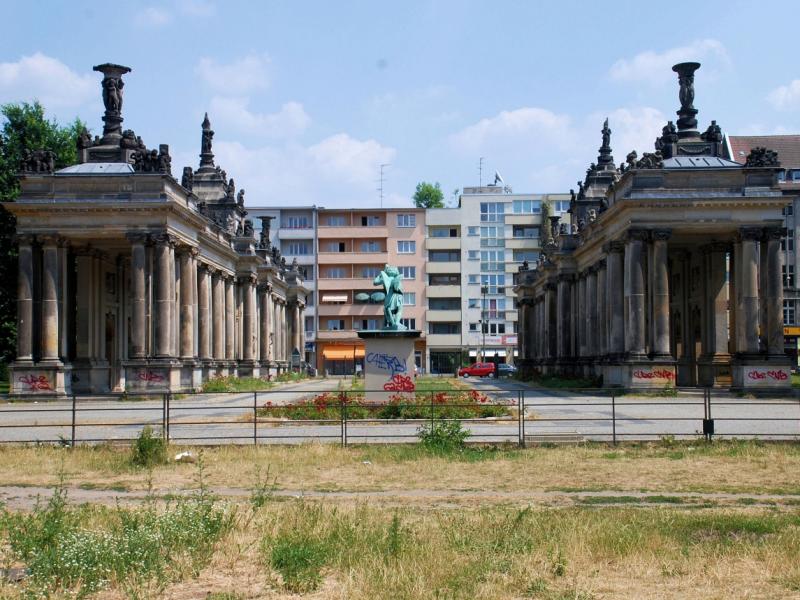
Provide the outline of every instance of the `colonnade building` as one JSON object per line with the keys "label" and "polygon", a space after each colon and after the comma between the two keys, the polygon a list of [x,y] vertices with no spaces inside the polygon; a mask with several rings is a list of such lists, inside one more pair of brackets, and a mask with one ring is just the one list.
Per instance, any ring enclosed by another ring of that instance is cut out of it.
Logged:
{"label": "colonnade building", "polygon": [[3,204],[17,219],[19,254],[17,360],[10,366],[12,395],[192,390],[214,375],[272,375],[300,364],[306,294],[301,268],[296,263],[289,265],[264,235],[257,239],[244,206],[244,193],[213,159],[211,126],[207,116],[202,125],[199,168],[184,167],[180,183],[172,175],[168,145],[150,151],[132,130],[122,130],[123,76],[130,68],[105,63],[94,68],[103,74],[104,127],[102,137],[83,133],[78,140],[79,164],[55,171],[46,151],[27,155],[21,177],[21,193],[17,201]]}
{"label": "colonnade building", "polygon": [[784,352],[782,262],[783,210],[792,200],[779,187],[780,162],[776,153],[764,148],[753,148],[743,164],[723,158],[723,134],[714,120],[702,134],[698,131],[694,101],[694,75],[699,63],[683,63],[672,67],[679,77],[681,106],[676,124],[666,123],[652,153],[630,153],[625,164],[615,165],[610,144],[611,131],[606,121],[598,161],[590,166],[571,202],[572,227],[560,224],[554,216],[539,261],[522,267],[516,292],[521,313],[520,353],[523,372],[601,377],[604,386],[659,387],[670,385],[700,385],[752,389],[790,386],[789,360]]}

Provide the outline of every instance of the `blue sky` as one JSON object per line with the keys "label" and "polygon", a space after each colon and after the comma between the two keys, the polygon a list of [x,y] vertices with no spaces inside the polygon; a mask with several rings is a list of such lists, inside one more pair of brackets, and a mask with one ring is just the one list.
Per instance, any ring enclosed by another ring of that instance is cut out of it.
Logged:
{"label": "blue sky", "polygon": [[187,164],[197,166],[202,116],[207,110],[214,126],[216,159],[245,190],[248,205],[378,206],[378,165],[386,162],[385,205],[408,205],[418,180],[439,181],[448,199],[455,188],[478,184],[478,160],[484,156],[485,179],[498,170],[515,192],[566,192],[596,157],[603,118],[609,116],[615,159],[620,163],[631,149],[651,152],[653,140],[678,107],[676,75],[669,69],[674,62],[696,60],[704,64],[696,76],[696,101],[701,129],[715,118],[727,134],[800,133],[800,70],[796,65],[796,5],[791,3],[679,2],[663,8],[640,2],[579,3],[575,2],[249,2],[202,0],[167,0],[163,2],[40,2],[3,2],[6,25],[0,45],[0,102],[38,99],[62,122],[80,115],[96,133],[102,129],[99,75],[90,68],[102,62],[118,62],[134,69],[125,79],[124,127],[134,129],[150,147],[170,143],[175,175]]}

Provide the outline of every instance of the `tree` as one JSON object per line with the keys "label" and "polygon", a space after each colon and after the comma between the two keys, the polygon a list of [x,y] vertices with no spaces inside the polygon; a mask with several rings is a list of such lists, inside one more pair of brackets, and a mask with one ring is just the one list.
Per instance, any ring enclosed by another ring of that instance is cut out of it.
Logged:
{"label": "tree", "polygon": [[[4,120],[0,134],[0,201],[10,202],[15,200],[19,193],[18,173],[24,151],[51,150],[56,154],[56,168],[61,168],[75,163],[77,159],[77,136],[86,126],[77,118],[71,125],[61,126],[54,120],[47,120],[43,107],[37,102],[7,104],[0,106],[0,113]],[[13,216],[0,205],[0,282],[4,282],[0,289],[0,365],[9,363],[15,355],[16,345],[16,313],[17,247],[14,237],[16,222]]]}
{"label": "tree", "polygon": [[413,196],[414,203],[417,208],[444,208],[443,193],[438,182],[434,184],[426,182],[421,182],[416,185],[416,190]]}

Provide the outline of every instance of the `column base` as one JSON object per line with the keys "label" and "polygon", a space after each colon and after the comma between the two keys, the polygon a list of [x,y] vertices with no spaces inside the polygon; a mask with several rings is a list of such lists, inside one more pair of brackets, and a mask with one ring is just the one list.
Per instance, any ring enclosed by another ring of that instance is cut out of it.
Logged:
{"label": "column base", "polygon": [[252,377],[257,378],[261,376],[261,370],[260,363],[255,360],[241,360],[238,364],[238,377]]}
{"label": "column base", "polygon": [[674,360],[668,361],[652,361],[647,359],[639,361],[628,360],[604,366],[604,387],[619,386],[626,388],[643,388],[662,389],[666,387],[674,387],[676,383],[676,365]]}
{"label": "column base", "polygon": [[741,357],[736,357],[731,363],[732,375],[732,390],[739,391],[791,390],[791,367],[788,357],[784,356],[769,361],[764,358],[757,360]]}
{"label": "column base", "polygon": [[156,393],[175,392],[188,390],[189,386],[183,386],[182,366],[181,362],[173,358],[155,358],[126,361],[122,363],[125,370],[125,393]]}
{"label": "column base", "polygon": [[75,360],[72,364],[72,388],[75,393],[88,394],[108,393],[110,391],[109,382],[110,366],[106,360],[85,358]]}
{"label": "column base", "polygon": [[714,355],[705,355],[700,357],[697,361],[697,384],[704,387],[723,387],[728,388],[732,386],[732,375],[731,356],[727,354],[718,354]]}
{"label": "column base", "polygon": [[16,397],[64,397],[72,394],[72,366],[55,359],[55,361],[40,361],[36,363],[29,361],[16,361],[9,366],[10,388],[10,395]]}

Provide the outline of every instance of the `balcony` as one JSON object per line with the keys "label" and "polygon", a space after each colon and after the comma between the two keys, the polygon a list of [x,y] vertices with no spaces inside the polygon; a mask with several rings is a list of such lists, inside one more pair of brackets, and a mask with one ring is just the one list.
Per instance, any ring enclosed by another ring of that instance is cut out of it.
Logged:
{"label": "balcony", "polygon": [[433,347],[461,347],[461,334],[428,334],[427,337],[426,342],[429,349],[433,349]]}
{"label": "balcony", "polygon": [[426,320],[429,322],[452,322],[461,321],[461,310],[426,310]]}
{"label": "balcony", "polygon": [[318,252],[318,263],[321,265],[326,265],[345,264],[349,265],[358,264],[379,264],[382,266],[388,262],[388,252]]}
{"label": "balcony", "polygon": [[461,247],[461,238],[457,237],[456,238],[450,237],[445,237],[443,238],[427,238],[426,243],[426,248],[430,250],[459,250]]}
{"label": "balcony", "polygon": [[[372,288],[373,278],[329,278],[321,277],[317,279],[317,288],[321,291],[341,290],[345,291],[367,289]],[[375,291],[380,291],[376,286]]]}
{"label": "balcony", "polygon": [[305,333],[305,341],[308,342],[313,342],[316,338],[316,332],[314,331],[310,331],[306,330]]}
{"label": "balcony", "polygon": [[505,218],[505,223],[508,225],[533,225],[541,223],[541,214],[513,214],[509,215],[507,214]]}
{"label": "balcony", "polygon": [[506,239],[506,248],[511,250],[516,249],[540,249],[541,241],[541,237],[517,237]]}
{"label": "balcony", "polygon": [[317,333],[316,339],[320,341],[350,341],[363,343],[357,335],[355,330],[350,329],[331,331],[320,329]]}
{"label": "balcony", "polygon": [[438,274],[461,273],[461,261],[455,261],[453,262],[430,262],[426,263],[426,272],[429,274]]}
{"label": "balcony", "polygon": [[314,231],[312,227],[304,228],[292,228],[282,227],[278,229],[278,238],[282,240],[313,240],[314,236]]}
{"label": "balcony", "polygon": [[313,254],[296,255],[285,253],[282,254],[286,259],[287,263],[291,264],[292,261],[296,258],[299,265],[314,265],[316,261]]}
{"label": "balcony", "polygon": [[428,298],[436,298],[447,297],[449,298],[461,296],[461,285],[431,285],[427,287],[426,294]]}
{"label": "balcony", "polygon": [[317,233],[319,239],[334,239],[341,240],[345,239],[378,238],[388,238],[388,230],[386,226],[343,226],[339,227],[323,226],[318,226]]}
{"label": "balcony", "polygon": [[319,304],[317,313],[320,317],[335,316],[374,317],[378,317],[383,315],[383,303],[378,304]]}

